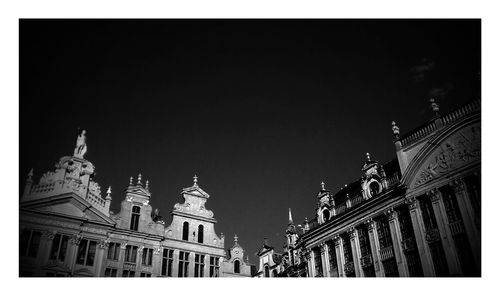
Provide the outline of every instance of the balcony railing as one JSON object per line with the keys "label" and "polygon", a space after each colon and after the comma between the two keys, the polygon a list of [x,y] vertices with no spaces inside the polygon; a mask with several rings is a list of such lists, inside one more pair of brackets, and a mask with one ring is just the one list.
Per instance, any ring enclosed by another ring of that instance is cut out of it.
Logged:
{"label": "balcony railing", "polygon": [[463,224],[461,220],[458,220],[458,221],[450,223],[449,225],[452,236],[454,236],[458,234],[464,233],[464,229]]}
{"label": "balcony railing", "polygon": [[[411,131],[405,135],[401,137],[400,141],[402,146],[406,146],[421,139],[435,131],[438,128],[436,124],[436,119],[432,121]],[[449,124],[480,108],[480,101],[478,100],[469,103],[442,116],[438,119],[441,119],[443,125]]]}
{"label": "balcony railing", "polygon": [[380,250],[380,256],[382,261],[393,258],[394,256],[392,245],[388,247],[384,248]]}

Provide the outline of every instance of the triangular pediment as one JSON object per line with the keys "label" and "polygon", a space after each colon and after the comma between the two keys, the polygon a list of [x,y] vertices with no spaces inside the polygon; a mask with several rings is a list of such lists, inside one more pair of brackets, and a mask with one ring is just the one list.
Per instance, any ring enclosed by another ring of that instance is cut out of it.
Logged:
{"label": "triangular pediment", "polygon": [[196,196],[205,198],[209,198],[209,194],[207,193],[198,186],[191,186],[193,187],[185,188],[183,189],[182,194],[188,194]]}
{"label": "triangular pediment", "polygon": [[115,222],[90,204],[89,202],[74,194],[65,194],[65,195],[41,199],[25,202],[21,204],[21,209],[27,209],[31,211],[42,213],[49,213],[72,218],[83,219],[100,223],[114,224]]}
{"label": "triangular pediment", "polygon": [[481,161],[481,131],[479,119],[477,119],[454,126],[445,130],[429,140],[425,145],[418,153],[409,165],[402,178],[402,182],[412,191],[438,179],[445,178],[457,171],[462,170],[469,166],[475,165]]}
{"label": "triangular pediment", "polygon": [[275,248],[266,245],[262,245],[264,246],[257,252],[257,256],[262,256],[260,255],[264,254],[269,251],[273,250]]}
{"label": "triangular pediment", "polygon": [[150,192],[141,186],[134,186],[136,187],[129,188],[127,191],[127,193],[138,194],[136,195],[146,196],[150,197],[151,196]]}

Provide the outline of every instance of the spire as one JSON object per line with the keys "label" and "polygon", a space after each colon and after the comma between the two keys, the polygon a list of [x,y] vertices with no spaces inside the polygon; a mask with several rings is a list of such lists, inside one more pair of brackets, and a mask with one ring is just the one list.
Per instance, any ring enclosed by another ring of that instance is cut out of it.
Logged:
{"label": "spire", "polygon": [[291,214],[291,210],[289,207],[289,224],[293,224],[292,213]]}
{"label": "spire", "polygon": [[399,141],[399,133],[400,135],[399,127],[397,126],[395,121],[392,121],[392,130],[394,135],[397,141],[398,139]]}
{"label": "spire", "polygon": [[106,200],[110,199],[109,200],[113,199],[111,197],[112,189],[111,191],[111,186],[109,186],[106,193],[107,193]]}
{"label": "spire", "polygon": [[142,185],[141,179],[142,181],[142,176],[140,172],[138,175],[138,180],[136,185]]}
{"label": "spire", "polygon": [[193,178],[193,182],[194,182],[193,186],[198,186],[197,183],[198,178],[196,174],[195,174]]}
{"label": "spire", "polygon": [[366,154],[367,162],[371,161],[370,156],[371,158],[370,153],[367,152]]}

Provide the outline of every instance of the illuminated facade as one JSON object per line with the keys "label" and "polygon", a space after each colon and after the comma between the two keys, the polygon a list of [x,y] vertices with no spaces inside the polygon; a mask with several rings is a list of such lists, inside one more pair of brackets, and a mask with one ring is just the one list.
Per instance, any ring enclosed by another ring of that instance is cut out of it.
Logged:
{"label": "illuminated facade", "polygon": [[335,193],[330,192],[323,182],[317,196],[317,204],[314,220],[305,222],[301,235],[296,231],[290,214],[282,260],[275,262],[281,272],[275,276],[344,277],[398,277],[421,276],[429,277],[460,276],[481,276],[481,114],[479,101],[473,101],[447,114],[440,115],[438,104],[431,99],[431,106],[435,114],[432,120],[400,137],[399,129],[393,121],[394,142],[396,149],[396,159],[383,164],[373,159],[368,152],[361,170],[361,178],[347,185]]}
{"label": "illuminated facade", "polygon": [[79,276],[102,277],[205,277],[250,276],[250,264],[242,247],[237,243],[229,250],[224,249],[224,235],[218,236],[215,231],[216,220],[212,211],[206,209],[205,204],[210,196],[199,185],[195,175],[193,185],[182,190],[182,202],[176,204],[171,212],[172,222],[166,226],[158,210],[154,210],[149,203],[151,197],[148,180],[144,182],[140,173],[136,182],[131,177],[119,213],[109,211],[112,199],[110,187],[102,197],[100,185],[94,180],[94,165],[83,157],[86,151],[85,130],[78,138],[73,156],[62,157],[56,165],[55,171],[45,173],[35,185],[33,181],[33,169],[29,174],[20,203],[20,276]]}

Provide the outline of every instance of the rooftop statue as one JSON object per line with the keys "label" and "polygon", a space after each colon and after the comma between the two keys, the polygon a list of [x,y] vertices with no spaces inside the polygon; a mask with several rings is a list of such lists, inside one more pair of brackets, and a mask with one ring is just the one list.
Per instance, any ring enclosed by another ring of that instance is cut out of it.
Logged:
{"label": "rooftop statue", "polygon": [[83,157],[87,150],[86,141],[86,137],[85,135],[86,131],[84,130],[82,130],[80,134],[79,134],[77,138],[76,147],[74,153],[74,157],[76,157],[83,158]]}

